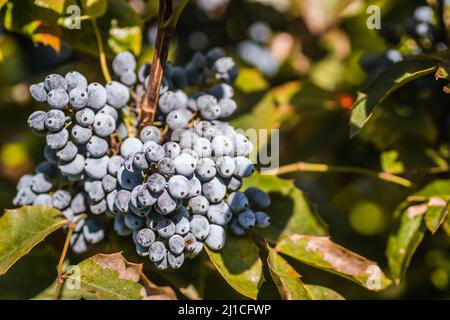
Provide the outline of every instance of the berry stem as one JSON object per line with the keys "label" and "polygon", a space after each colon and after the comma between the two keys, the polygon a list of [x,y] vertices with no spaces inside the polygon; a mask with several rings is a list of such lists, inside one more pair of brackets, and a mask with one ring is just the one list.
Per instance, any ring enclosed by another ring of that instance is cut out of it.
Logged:
{"label": "berry stem", "polygon": [[139,107],[140,121],[140,126],[144,127],[153,123],[156,112],[161,84],[163,79],[164,67],[169,51],[170,41],[180,15],[189,0],[182,0],[173,13],[172,0],[159,0],[159,18],[157,34],[154,53],[146,93]]}
{"label": "berry stem", "polygon": [[112,81],[111,75],[109,71],[106,55],[103,44],[99,29],[95,18],[91,18],[91,20],[96,39],[97,45],[98,47],[99,57],[101,68],[104,78],[107,83]]}
{"label": "berry stem", "polygon": [[168,54],[172,30],[168,28],[162,27],[172,14],[172,0],[159,0],[159,20],[156,40],[153,58],[146,92],[143,100],[140,106],[141,115],[140,124],[142,128],[153,123],[156,112],[160,88],[163,77],[164,67]]}
{"label": "berry stem", "polygon": [[77,224],[83,219],[86,217],[83,215],[75,221],[71,222],[68,223],[68,230],[65,241],[63,249],[58,263],[57,272],[57,280],[56,278],[57,285],[55,289],[54,295],[53,298],[54,300],[58,300],[59,298],[63,283],[64,283],[65,279],[63,272],[63,264],[65,260],[70,242],[71,237],[75,229]]}
{"label": "berry stem", "polygon": [[351,173],[363,175],[379,179],[385,181],[397,184],[407,188],[412,188],[413,184],[410,180],[394,175],[388,172],[381,172],[373,171],[368,169],[346,166],[333,166],[325,164],[320,164],[301,162],[291,164],[287,165],[277,168],[265,171],[264,170],[264,174],[271,175],[281,175],[289,173],[298,172],[340,173]]}

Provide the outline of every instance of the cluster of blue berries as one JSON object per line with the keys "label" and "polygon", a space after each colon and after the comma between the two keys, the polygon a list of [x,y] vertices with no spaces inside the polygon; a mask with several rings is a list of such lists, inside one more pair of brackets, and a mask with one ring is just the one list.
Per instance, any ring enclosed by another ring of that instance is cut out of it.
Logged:
{"label": "cluster of blue berries", "polygon": [[[445,35],[438,25],[435,13],[432,7],[428,6],[419,6],[414,11],[413,15],[404,21],[401,26],[385,24],[379,31],[380,35],[391,48],[383,52],[366,54],[361,59],[361,66],[371,79],[375,77],[380,71],[388,68],[410,55],[424,54],[437,51],[443,51],[447,50],[446,40]],[[403,32],[408,36],[409,42],[407,46],[400,46]]]}
{"label": "cluster of blue berries", "polygon": [[273,33],[270,26],[266,23],[258,20],[250,25],[247,30],[248,39],[241,41],[237,47],[237,52],[240,58],[245,62],[261,71],[266,77],[272,77],[276,75],[281,67],[280,63],[268,48],[273,37]]}
{"label": "cluster of blue berries", "polygon": [[[135,57],[130,52],[121,52],[111,61],[116,80],[103,86],[98,83],[88,84],[86,78],[78,72],[70,72],[63,77],[55,74],[46,77],[44,82],[30,86],[30,92],[35,100],[48,103],[50,111],[36,111],[29,117],[28,124],[33,131],[46,136],[45,161],[37,166],[35,175],[25,175],[19,180],[14,205],[42,205],[57,208],[71,220],[82,214],[88,214],[88,218],[79,223],[71,240],[72,249],[76,252],[85,252],[89,246],[102,240],[106,232],[95,216],[104,213],[114,220],[114,229],[117,234],[132,237],[139,255],[148,256],[158,269],[180,268],[186,258],[192,258],[202,251],[204,245],[217,252],[225,245],[227,229],[238,236],[255,226],[265,228],[270,224],[270,218],[264,211],[270,204],[270,197],[262,190],[251,187],[241,192],[242,179],[254,173],[254,167],[248,156],[253,150],[253,144],[225,121],[238,107],[233,99],[234,91],[230,84],[237,78],[238,70],[234,62],[221,48],[213,48],[205,54],[197,53],[185,67],[166,65],[154,124],[139,129],[137,106],[144,97],[149,81],[151,64],[143,64],[138,69]],[[199,87],[208,91],[188,95],[184,89],[190,92]],[[125,115],[133,120],[125,125]]]}

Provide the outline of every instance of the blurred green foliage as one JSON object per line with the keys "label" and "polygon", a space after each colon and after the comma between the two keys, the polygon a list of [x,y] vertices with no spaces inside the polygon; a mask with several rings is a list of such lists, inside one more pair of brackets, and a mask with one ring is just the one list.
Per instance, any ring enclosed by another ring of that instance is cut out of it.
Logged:
{"label": "blurred green foliage", "polygon": [[[411,82],[388,97],[372,116],[358,135],[349,140],[350,109],[357,97],[356,93],[372,78],[360,66],[361,58],[396,48],[406,55],[413,54],[416,47],[410,37],[403,32],[397,45],[390,43],[376,30],[369,30],[366,26],[368,4],[380,5],[382,16],[382,30],[389,28],[400,29],[405,19],[411,16],[416,8],[427,3],[417,0],[353,1],[349,0],[331,1],[244,1],[232,0],[216,14],[204,12],[191,0],[182,15],[171,47],[170,60],[174,63],[185,63],[196,49],[192,44],[192,34],[201,33],[205,39],[204,50],[216,46],[223,46],[238,62],[241,72],[236,84],[236,97],[239,107],[233,124],[242,128],[280,128],[280,165],[301,161],[358,167],[404,175],[415,183],[412,190],[368,177],[343,173],[294,173],[287,175],[299,189],[291,190],[289,185],[280,186],[278,195],[272,183],[273,201],[282,203],[280,217],[296,205],[303,216],[318,211],[335,242],[378,263],[384,270],[388,270],[385,250],[389,236],[397,227],[396,208],[417,190],[438,178],[448,178],[450,126],[450,96],[442,91],[443,84],[434,80],[432,75]],[[28,85],[40,81],[45,74],[78,69],[88,76],[90,81],[102,81],[95,39],[89,21],[82,21],[82,30],[69,30],[61,24],[60,9],[40,7],[36,10],[35,1],[0,1],[0,74],[0,208],[10,208],[17,179],[43,160],[42,149],[43,141],[31,133],[26,126],[27,115],[40,107],[29,98]],[[286,258],[308,284],[328,287],[348,299],[450,298],[450,237],[441,229],[434,235],[425,233],[421,244],[412,260],[404,282],[379,293],[373,293],[336,276]],[[156,1],[124,0],[109,0],[104,14],[100,14],[99,23],[109,57],[124,49],[132,50],[143,61],[150,61],[153,47],[151,34],[156,20]],[[52,284],[63,235],[58,232],[18,263],[8,274],[0,278],[0,299],[31,298]],[[180,273],[156,275],[148,265],[146,269],[157,284],[175,283],[184,297],[226,298],[243,298],[223,281],[205,255],[191,262]],[[274,32],[270,49],[279,60],[280,68],[276,75],[268,77],[239,58],[236,49],[239,42],[247,38],[245,30],[254,21],[266,21]],[[126,242],[111,235],[109,242],[100,244],[96,251],[82,256],[70,255],[70,261],[76,263],[98,252],[125,251],[128,261],[141,261],[131,250],[126,250]],[[264,283],[259,297],[277,297],[275,285]],[[303,202],[303,195],[318,206],[309,209]],[[297,202],[291,203],[287,197],[296,192]]]}

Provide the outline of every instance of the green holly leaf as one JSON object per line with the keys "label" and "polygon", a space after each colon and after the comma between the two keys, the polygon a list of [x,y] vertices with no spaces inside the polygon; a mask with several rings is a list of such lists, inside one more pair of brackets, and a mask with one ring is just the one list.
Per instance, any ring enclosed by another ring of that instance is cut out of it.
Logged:
{"label": "green holly leaf", "polygon": [[5,274],[12,265],[23,256],[29,253],[31,249],[46,238],[50,234],[67,224],[68,222],[62,214],[58,210],[41,206],[25,206],[18,209],[11,210],[7,210],[4,215],[0,218],[0,275]]}
{"label": "green holly leaf", "polygon": [[88,15],[92,18],[97,18],[103,16],[106,12],[108,5],[108,0],[82,0],[81,3],[83,9],[86,13]]}
{"label": "green holly leaf", "polygon": [[[87,259],[76,265],[68,267],[66,273],[66,280],[62,289],[60,298],[65,299],[72,299],[76,298],[110,300],[131,300],[176,299],[175,292],[169,287],[158,287],[147,279],[142,271],[143,265],[128,262],[120,252],[111,254],[99,254]],[[39,295],[34,299],[48,299],[55,284]]]}
{"label": "green holly leaf", "polygon": [[394,279],[397,284],[401,282],[405,274],[414,253],[424,237],[425,232],[424,215],[427,209],[427,204],[420,204],[409,207],[401,215],[399,225],[396,231],[390,235],[387,245],[386,252],[389,268]]}
{"label": "green holly leaf", "polygon": [[54,11],[60,14],[62,14],[64,10],[65,4],[65,0],[34,0],[34,4],[39,7],[49,9]]}
{"label": "green holly leaf", "polygon": [[260,288],[264,280],[262,269],[262,262],[259,256],[259,251],[257,247],[248,236],[240,237],[233,235],[229,235],[223,249],[218,252],[214,252],[205,247],[211,261],[228,284],[241,294],[252,299],[257,299]]}
{"label": "green holly leaf", "polygon": [[411,81],[423,76],[430,74],[436,71],[440,60],[433,56],[418,56],[402,61],[383,71],[374,79],[359,97],[353,107],[350,122],[350,136],[353,137],[358,133],[371,117],[375,108],[381,104],[394,92]]}
{"label": "green holly leaf", "polygon": [[262,229],[254,229],[258,234],[265,238],[276,242],[286,236],[293,234],[327,235],[327,227],[317,212],[316,208],[311,202],[306,194],[295,186],[293,181],[280,178],[276,176],[255,173],[255,174],[244,180],[243,190],[250,186],[259,188],[266,192],[270,195],[272,202],[271,206],[266,210],[268,214],[275,218],[271,220],[271,224],[268,228]]}

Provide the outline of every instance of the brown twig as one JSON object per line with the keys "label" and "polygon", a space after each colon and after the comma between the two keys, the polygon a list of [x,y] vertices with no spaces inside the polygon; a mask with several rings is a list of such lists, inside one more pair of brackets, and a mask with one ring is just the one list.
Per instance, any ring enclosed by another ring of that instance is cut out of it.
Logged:
{"label": "brown twig", "polygon": [[147,85],[147,89],[143,100],[139,107],[139,111],[141,116],[140,121],[140,126],[143,127],[153,123],[156,112],[161,83],[163,78],[164,66],[168,55],[170,40],[172,35],[173,29],[168,27],[166,23],[172,16],[172,0],[160,0],[159,5],[159,21],[156,40],[155,48],[149,78]]}
{"label": "brown twig", "polygon": [[379,179],[385,181],[394,183],[402,186],[408,188],[412,188],[412,182],[406,179],[392,174],[388,172],[378,172],[363,168],[352,167],[346,166],[333,166],[325,164],[311,163],[302,162],[299,162],[291,164],[265,171],[264,174],[271,175],[281,175],[289,173],[298,172],[315,172],[324,173],[328,172],[339,173],[350,173],[363,175],[368,176]]}
{"label": "brown twig", "polygon": [[68,250],[70,244],[70,240],[73,233],[78,223],[86,217],[82,215],[76,220],[68,223],[68,230],[65,241],[63,249],[58,263],[57,272],[57,277],[56,281],[57,285],[55,289],[54,296],[53,295],[54,300],[60,299],[59,298],[63,283],[64,283],[65,279],[63,271],[63,264],[65,260]]}

